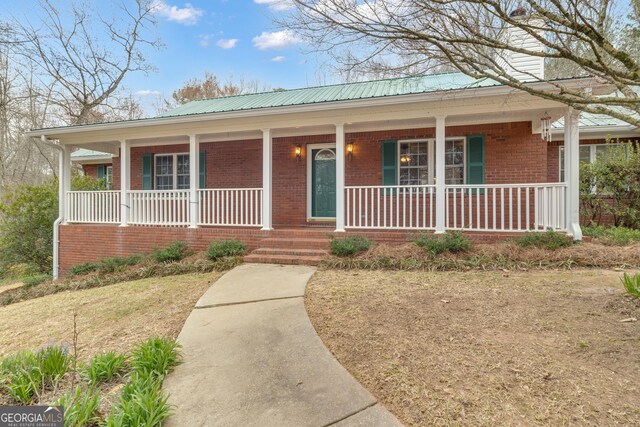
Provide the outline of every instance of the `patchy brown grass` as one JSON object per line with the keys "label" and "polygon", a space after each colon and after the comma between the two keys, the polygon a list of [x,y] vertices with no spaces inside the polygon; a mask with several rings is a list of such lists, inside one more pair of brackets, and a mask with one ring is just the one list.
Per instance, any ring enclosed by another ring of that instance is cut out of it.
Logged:
{"label": "patchy brown grass", "polygon": [[151,278],[118,284],[100,288],[76,291],[67,291],[0,307],[0,316],[2,323],[0,330],[0,357],[22,350],[33,350],[47,343],[71,343],[73,330],[73,311],[76,311],[79,336],[79,359],[86,360],[96,354],[107,351],[126,352],[134,345],[152,336],[158,336],[176,338],[197,300],[223,273],[215,272],[203,274],[192,274],[160,278]]}
{"label": "patchy brown grass", "polygon": [[307,289],[306,306],[312,321],[322,339],[345,367],[389,409],[408,425],[640,425],[640,406],[637,399],[640,391],[640,322],[620,322],[631,317],[640,319],[640,301],[624,293],[617,272],[589,270],[513,272],[462,272],[334,271],[317,272]]}
{"label": "patchy brown grass", "polygon": [[454,254],[444,253],[434,257],[425,250],[412,243],[397,245],[380,244],[372,246],[369,250],[351,258],[327,257],[323,263],[326,267],[341,269],[385,269],[442,271],[469,270],[495,270],[566,269],[586,267],[599,268],[640,268],[640,243],[627,246],[608,246],[596,243],[584,242],[552,251],[534,247],[522,247],[514,243],[506,242],[490,244],[473,244],[469,251]]}

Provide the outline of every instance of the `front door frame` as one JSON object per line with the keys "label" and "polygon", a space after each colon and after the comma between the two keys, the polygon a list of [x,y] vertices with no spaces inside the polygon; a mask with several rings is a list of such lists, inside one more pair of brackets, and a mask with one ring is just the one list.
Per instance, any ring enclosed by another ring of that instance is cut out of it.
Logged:
{"label": "front door frame", "polygon": [[314,221],[331,222],[335,222],[336,218],[334,217],[313,217],[312,198],[312,179],[313,177],[312,172],[313,150],[328,148],[332,149],[336,152],[336,142],[332,143],[319,143],[307,144],[305,150],[306,150],[307,164],[307,221],[310,222]]}

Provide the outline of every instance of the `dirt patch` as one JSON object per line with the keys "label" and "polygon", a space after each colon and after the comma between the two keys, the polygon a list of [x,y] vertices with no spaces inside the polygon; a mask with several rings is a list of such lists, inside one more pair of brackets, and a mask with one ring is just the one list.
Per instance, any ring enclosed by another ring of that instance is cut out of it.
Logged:
{"label": "dirt patch", "polygon": [[640,425],[640,409],[637,398],[640,387],[640,322],[620,322],[629,317],[640,319],[640,302],[624,293],[617,272],[588,270],[513,272],[460,272],[328,271],[317,272],[307,289],[306,306],[312,321],[322,339],[345,367],[389,409],[408,425]]}
{"label": "dirt patch", "polygon": [[2,325],[0,332],[0,357],[22,350],[34,350],[47,343],[72,343],[73,313],[76,310],[79,335],[79,359],[85,360],[98,353],[105,351],[126,352],[134,345],[152,336],[176,338],[195,303],[211,284],[223,274],[218,272],[158,278],[152,278],[117,284],[106,287],[77,291],[67,291],[1,307],[0,314]]}
{"label": "dirt patch", "polygon": [[331,268],[346,269],[358,268],[371,269],[425,270],[436,271],[467,270],[496,270],[565,269],[585,267],[606,268],[640,268],[640,243],[627,246],[608,246],[596,243],[584,242],[555,250],[550,250],[532,247],[522,247],[514,243],[507,242],[490,244],[473,244],[469,251],[457,253],[444,253],[433,257],[425,250],[412,243],[400,245],[376,244],[367,251],[352,258],[342,258],[331,256],[324,260],[324,265]]}

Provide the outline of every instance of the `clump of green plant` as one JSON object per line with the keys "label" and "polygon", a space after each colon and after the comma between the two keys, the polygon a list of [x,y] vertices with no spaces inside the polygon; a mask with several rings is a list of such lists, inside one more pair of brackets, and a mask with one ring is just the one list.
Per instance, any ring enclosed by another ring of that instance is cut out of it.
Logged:
{"label": "clump of green plant", "polygon": [[420,247],[426,250],[433,256],[446,252],[455,253],[469,251],[470,245],[468,238],[460,231],[450,231],[441,235],[429,234],[420,234],[414,238],[414,243]]}
{"label": "clump of green plant", "polygon": [[83,275],[96,271],[98,267],[97,263],[93,262],[87,262],[89,263],[84,263],[75,265],[70,268],[69,273],[73,276],[79,275]]}
{"label": "clump of green plant", "polygon": [[31,287],[39,285],[45,282],[46,281],[51,279],[51,276],[47,274],[40,274],[32,276],[26,277],[22,279],[23,285],[28,288]]}
{"label": "clump of green plant", "polygon": [[69,354],[67,349],[59,346],[50,346],[39,350],[36,354],[36,362],[44,383],[54,386],[67,372],[71,366],[72,356]]}
{"label": "clump of green plant", "polygon": [[206,252],[206,257],[211,260],[216,260],[220,258],[234,256],[243,256],[246,252],[246,245],[240,241],[235,239],[233,240],[224,240],[211,242]]}
{"label": "clump of green plant", "polygon": [[106,382],[111,380],[122,373],[124,371],[126,359],[124,355],[118,354],[114,352],[109,352],[97,355],[92,358],[84,370],[85,375],[89,383],[93,386],[95,386],[102,382]]}
{"label": "clump of green plant", "polygon": [[631,276],[625,273],[621,279],[622,282],[627,292],[631,295],[635,297],[640,298],[640,274],[635,274]]}
{"label": "clump of green plant", "polygon": [[137,374],[152,375],[162,377],[172,370],[179,362],[179,353],[180,345],[170,339],[164,338],[151,338],[132,350],[132,371]]}
{"label": "clump of green plant", "polygon": [[68,391],[53,404],[57,406],[60,405],[64,407],[65,427],[83,427],[89,425],[98,425],[100,418],[97,413],[100,402],[100,395],[98,391],[88,390],[84,389],[79,385],[73,390]]}
{"label": "clump of green plant", "polygon": [[120,402],[114,407],[112,411],[107,417],[105,421],[105,426],[110,427],[129,427],[146,426],[150,427],[159,425],[171,415],[170,408],[167,402],[168,397],[161,389],[161,379],[152,375],[142,374],[134,374],[131,379],[124,387],[121,396]]}
{"label": "clump of green plant", "polygon": [[117,271],[122,271],[127,268],[125,267],[137,265],[142,261],[143,257],[139,255],[134,255],[126,257],[121,257],[117,256],[105,258],[101,260],[97,263],[97,271],[102,274],[106,274],[111,273]]}
{"label": "clump of green plant", "polygon": [[573,242],[569,236],[556,232],[550,228],[546,232],[528,232],[521,237],[515,240],[516,244],[522,247],[533,247],[551,250],[556,250],[560,248],[572,246]]}
{"label": "clump of green plant", "polygon": [[42,376],[38,367],[36,356],[33,352],[24,351],[7,357],[3,359],[0,365],[0,375],[3,379],[2,384],[10,397],[15,401],[22,404],[27,404],[31,402],[34,396],[42,388]]}
{"label": "clump of green plant", "polygon": [[625,246],[636,242],[640,242],[640,230],[637,230],[625,227],[608,227],[595,225],[593,226],[588,226],[583,228],[583,234],[605,244],[620,246]]}
{"label": "clump of green plant", "polygon": [[330,245],[331,253],[339,257],[352,256],[360,252],[363,252],[369,249],[371,245],[371,241],[364,237],[360,236],[349,236],[341,238],[332,237]]}
{"label": "clump of green plant", "polygon": [[189,250],[186,242],[181,241],[177,241],[164,248],[159,248],[154,250],[149,256],[156,261],[161,263],[168,262],[174,262],[179,261],[183,259],[189,255]]}

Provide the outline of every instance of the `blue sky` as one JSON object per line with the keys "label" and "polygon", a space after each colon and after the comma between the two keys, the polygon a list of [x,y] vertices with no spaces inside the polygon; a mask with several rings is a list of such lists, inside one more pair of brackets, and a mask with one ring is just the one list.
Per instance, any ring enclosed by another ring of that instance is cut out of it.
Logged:
{"label": "blue sky", "polygon": [[[186,2],[179,0],[154,0],[157,20],[156,34],[165,45],[160,51],[148,51],[148,60],[158,68],[147,76],[141,73],[130,74],[124,83],[127,90],[139,96],[144,104],[149,104],[148,99],[159,94],[167,96],[189,78],[202,76],[206,69],[224,80],[229,76],[251,80],[256,79],[273,87],[293,88],[338,82],[328,69],[323,66],[325,59],[313,53],[305,53],[304,46],[289,33],[280,31],[272,21],[273,16],[286,12],[288,6],[285,0],[193,0]],[[30,16],[32,10],[38,4],[37,0],[23,1],[0,0],[0,18]],[[103,8],[101,15],[118,15],[121,1],[130,5],[132,0],[86,0]],[[53,2],[64,6],[66,1]]]}

